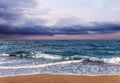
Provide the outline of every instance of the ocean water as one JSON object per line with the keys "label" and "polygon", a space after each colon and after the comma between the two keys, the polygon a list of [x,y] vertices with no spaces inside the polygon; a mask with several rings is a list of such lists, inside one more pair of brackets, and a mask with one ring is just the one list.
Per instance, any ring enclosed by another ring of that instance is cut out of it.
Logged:
{"label": "ocean water", "polygon": [[120,40],[1,40],[0,43],[0,76],[13,76],[18,75],[37,74],[65,74],[84,75],[114,75],[120,75]]}

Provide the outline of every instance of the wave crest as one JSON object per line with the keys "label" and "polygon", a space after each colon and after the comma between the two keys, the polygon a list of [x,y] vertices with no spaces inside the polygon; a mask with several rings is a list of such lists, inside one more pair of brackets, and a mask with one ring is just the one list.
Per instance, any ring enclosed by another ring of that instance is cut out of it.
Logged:
{"label": "wave crest", "polygon": [[83,56],[79,55],[68,56],[56,55],[43,53],[41,52],[33,53],[18,51],[20,52],[18,52],[11,54],[0,54],[0,56],[7,57],[12,56],[16,57],[29,58],[41,58],[54,60],[58,59],[56,60],[83,60],[83,62],[100,62],[109,63],[116,64],[120,64],[120,57],[116,57],[106,58],[99,58],[87,56]]}

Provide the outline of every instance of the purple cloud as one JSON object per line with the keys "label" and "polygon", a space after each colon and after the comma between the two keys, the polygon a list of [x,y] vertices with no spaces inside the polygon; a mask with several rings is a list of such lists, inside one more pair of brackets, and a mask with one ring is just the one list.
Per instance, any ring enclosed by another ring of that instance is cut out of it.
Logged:
{"label": "purple cloud", "polygon": [[102,23],[104,24],[97,24],[93,26],[86,26],[78,25],[74,26],[62,27],[53,27],[51,28],[43,26],[37,26],[27,27],[29,26],[25,27],[16,27],[4,26],[0,26],[0,34],[9,35],[47,35],[51,36],[56,35],[63,35],[61,34],[68,35],[72,35],[87,34],[103,34],[112,33],[119,32],[120,30],[120,25],[118,24],[106,23]]}

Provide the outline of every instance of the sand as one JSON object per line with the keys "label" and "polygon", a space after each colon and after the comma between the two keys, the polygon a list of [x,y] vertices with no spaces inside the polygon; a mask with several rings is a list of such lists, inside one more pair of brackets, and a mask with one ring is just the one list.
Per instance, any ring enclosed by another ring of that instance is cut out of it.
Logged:
{"label": "sand", "polygon": [[80,76],[70,75],[49,75],[45,74],[47,75],[35,75],[21,76],[6,77],[0,77],[0,83],[120,83],[120,76],[115,75],[117,76],[82,76],[78,75]]}

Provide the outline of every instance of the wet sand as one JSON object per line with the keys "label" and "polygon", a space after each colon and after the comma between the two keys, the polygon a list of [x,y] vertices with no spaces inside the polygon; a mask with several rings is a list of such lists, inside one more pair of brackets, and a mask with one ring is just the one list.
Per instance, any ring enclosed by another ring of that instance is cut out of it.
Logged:
{"label": "wet sand", "polygon": [[0,83],[120,83],[120,76],[116,76],[118,75],[114,76],[88,76],[74,75],[51,75],[45,74],[47,75],[43,75],[39,74],[41,75],[33,75],[19,76],[4,77],[0,77]]}

